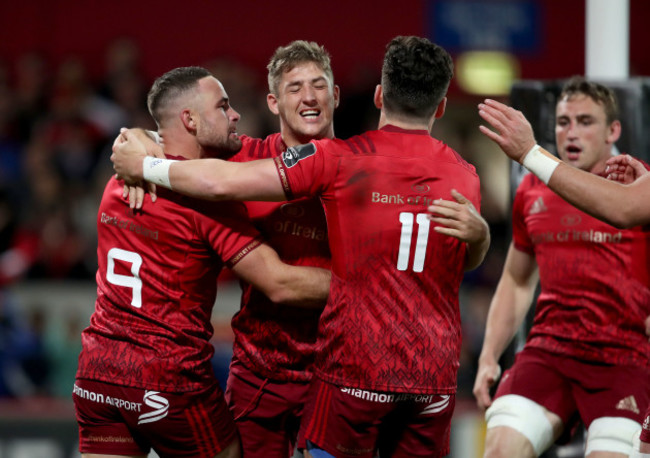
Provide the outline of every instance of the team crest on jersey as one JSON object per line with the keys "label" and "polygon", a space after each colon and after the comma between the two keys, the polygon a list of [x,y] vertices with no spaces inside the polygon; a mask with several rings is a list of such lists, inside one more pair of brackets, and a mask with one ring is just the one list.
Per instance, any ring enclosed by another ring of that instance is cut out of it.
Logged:
{"label": "team crest on jersey", "polygon": [[307,144],[300,145],[293,147],[289,147],[282,155],[282,160],[284,164],[287,168],[290,168],[297,164],[300,160],[304,159],[313,155],[316,153],[316,147],[312,142]]}
{"label": "team crest on jersey", "polygon": [[426,184],[415,184],[411,186],[412,191],[419,193],[428,193],[430,190],[430,186]]}
{"label": "team crest on jersey", "polygon": [[305,210],[303,206],[298,204],[292,203],[286,203],[288,204],[283,204],[280,208],[281,213],[285,216],[290,217],[303,217],[305,214]]}
{"label": "team crest on jersey", "polygon": [[560,221],[563,226],[575,226],[581,223],[582,217],[578,214],[567,214],[563,216],[562,215],[561,221]]}

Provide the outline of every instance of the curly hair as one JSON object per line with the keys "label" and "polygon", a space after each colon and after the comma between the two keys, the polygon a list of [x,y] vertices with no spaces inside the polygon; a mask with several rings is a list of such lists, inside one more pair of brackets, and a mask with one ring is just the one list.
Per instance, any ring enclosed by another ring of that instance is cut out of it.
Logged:
{"label": "curly hair", "polygon": [[449,54],[441,47],[424,38],[413,36],[398,36],[388,44],[383,64],[381,79],[384,105],[387,112],[409,118],[427,118],[433,115],[438,105],[446,95],[453,73],[453,62]]}

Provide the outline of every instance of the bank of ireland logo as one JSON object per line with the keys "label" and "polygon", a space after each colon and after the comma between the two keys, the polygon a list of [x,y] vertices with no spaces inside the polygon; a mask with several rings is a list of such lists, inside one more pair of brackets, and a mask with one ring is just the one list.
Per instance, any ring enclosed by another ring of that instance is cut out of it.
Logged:
{"label": "bank of ireland logo", "polygon": [[163,418],[167,415],[169,408],[169,401],[165,398],[161,396],[159,392],[155,391],[146,391],[143,400],[144,404],[155,410],[140,415],[138,419],[138,424],[143,424],[157,421]]}

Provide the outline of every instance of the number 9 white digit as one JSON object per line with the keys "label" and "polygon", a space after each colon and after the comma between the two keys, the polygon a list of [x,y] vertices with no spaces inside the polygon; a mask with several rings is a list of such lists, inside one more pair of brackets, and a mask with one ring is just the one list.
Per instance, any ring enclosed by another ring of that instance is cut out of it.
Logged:
{"label": "number 9 white digit", "polygon": [[[115,285],[132,288],[132,298],[131,305],[137,308],[141,308],[142,304],[142,281],[139,277],[139,271],[142,264],[142,257],[137,253],[116,248],[112,248],[107,255],[108,263],[106,277],[107,281]],[[114,259],[126,262],[131,263],[131,272],[132,276],[116,274],[114,270]]]}

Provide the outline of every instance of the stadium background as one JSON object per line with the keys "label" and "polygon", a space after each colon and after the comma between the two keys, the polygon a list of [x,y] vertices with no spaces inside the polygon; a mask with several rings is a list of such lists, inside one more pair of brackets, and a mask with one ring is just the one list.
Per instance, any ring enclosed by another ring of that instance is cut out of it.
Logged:
{"label": "stadium background", "polygon": [[[277,122],[266,109],[266,63],[275,48],[296,39],[316,40],[330,51],[336,82],[341,86],[342,102],[335,116],[335,133],[343,139],[375,125],[378,117],[370,97],[378,81],[385,44],[396,35],[423,35],[449,49],[456,63],[456,77],[450,89],[447,115],[435,124],[433,133],[477,166],[483,185],[483,212],[492,227],[493,244],[484,266],[467,276],[461,295],[464,341],[452,449],[453,457],[480,456],[484,423],[474,406],[471,390],[488,305],[502,266],[509,238],[508,219],[513,171],[504,156],[479,134],[476,104],[486,96],[509,102],[511,85],[515,84],[514,98],[533,116],[538,116],[537,133],[542,133],[560,80],[585,71],[585,2],[581,0],[437,0],[296,2],[224,2],[188,0],[181,3],[148,0],[100,2],[27,0],[22,2],[0,0],[0,363],[0,458],[35,457],[54,458],[76,456],[76,430],[70,396],[81,332],[93,310],[97,203],[111,168],[108,158],[112,140],[121,125],[152,127],[143,99],[153,79],[175,66],[206,65],[223,81],[235,108],[243,115],[239,132],[261,136],[276,130]],[[646,49],[650,1],[629,0],[629,79],[614,82],[626,100],[624,117],[649,112],[647,77],[650,73],[650,54]],[[228,321],[238,306],[238,287],[230,276],[224,275],[214,316],[215,369],[225,378],[231,338]],[[474,51],[496,51],[504,54],[489,55],[483,75],[503,74],[502,83],[477,90],[468,79],[472,68],[487,61]],[[642,138],[629,142],[630,152],[649,158],[648,141]],[[632,81],[639,90],[626,91]]]}

